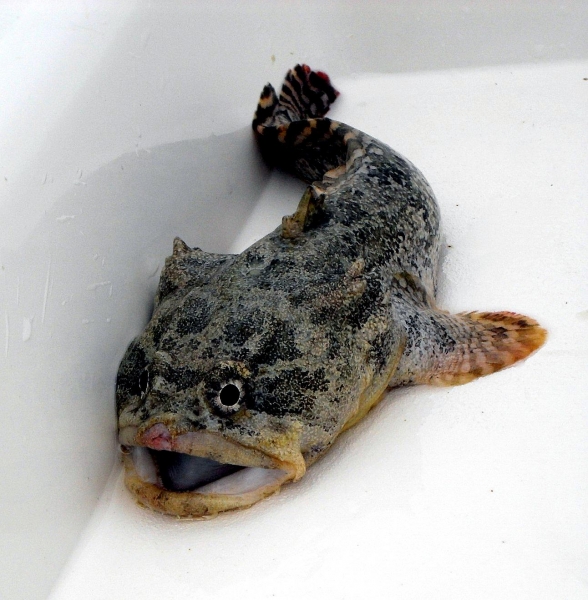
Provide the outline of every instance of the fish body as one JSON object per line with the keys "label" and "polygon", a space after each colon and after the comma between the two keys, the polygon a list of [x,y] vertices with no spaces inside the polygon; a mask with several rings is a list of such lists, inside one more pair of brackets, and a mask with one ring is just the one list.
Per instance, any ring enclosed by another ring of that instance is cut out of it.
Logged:
{"label": "fish body", "polygon": [[338,94],[325,74],[299,64],[288,73],[279,97],[269,84],[262,92],[253,125],[263,155],[309,183],[294,215],[284,217],[282,225],[239,255],[210,254],[176,239],[161,275],[153,316],[143,333],[131,343],[120,365],[117,381],[117,406],[127,485],[142,504],[173,515],[197,517],[248,506],[303,476],[307,467],[328,450],[339,434],[360,420],[391,388],[413,384],[456,385],[496,371],[525,357],[543,343],[546,333],[532,318],[508,312],[451,315],[436,308],[435,297],[440,244],[438,206],[429,184],[414,165],[383,143],[349,126],[323,117]]}

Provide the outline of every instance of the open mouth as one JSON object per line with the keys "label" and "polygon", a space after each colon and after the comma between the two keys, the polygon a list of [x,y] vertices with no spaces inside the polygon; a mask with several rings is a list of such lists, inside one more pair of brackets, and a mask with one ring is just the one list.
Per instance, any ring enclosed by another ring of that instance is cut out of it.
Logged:
{"label": "open mouth", "polygon": [[266,486],[284,479],[286,472],[282,470],[259,467],[248,467],[221,463],[211,459],[170,451],[157,451],[145,447],[133,446],[130,451],[136,472],[143,481],[156,485],[165,490],[175,492],[196,492],[202,494],[216,494],[237,495],[249,493]]}
{"label": "open mouth", "polygon": [[257,451],[243,447],[218,435],[205,432],[190,432],[173,438],[163,426],[157,424],[156,436],[143,434],[137,441],[136,428],[124,428],[120,433],[125,469],[125,483],[140,503],[158,511],[182,517],[194,517],[211,516],[223,511],[245,508],[278,491],[282,484],[294,478],[294,473],[289,465]]}

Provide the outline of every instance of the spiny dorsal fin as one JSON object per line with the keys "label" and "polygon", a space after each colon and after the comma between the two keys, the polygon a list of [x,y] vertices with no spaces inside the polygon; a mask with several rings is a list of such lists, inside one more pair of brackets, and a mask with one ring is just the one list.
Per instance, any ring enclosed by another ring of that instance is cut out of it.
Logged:
{"label": "spiny dorsal fin", "polygon": [[300,201],[296,211],[293,215],[284,216],[282,220],[282,237],[286,239],[295,239],[301,236],[303,232],[312,226],[323,212],[324,206],[324,194],[317,191],[313,186],[308,186]]}
{"label": "spiny dorsal fin", "polygon": [[434,354],[432,368],[427,372],[420,374],[416,382],[444,386],[464,384],[476,378],[490,374],[509,366],[527,357],[545,343],[547,332],[536,321],[526,316],[510,312],[469,312],[452,316],[438,313],[437,324],[443,326],[450,337],[454,340],[455,344],[451,352],[445,352],[441,344]]}

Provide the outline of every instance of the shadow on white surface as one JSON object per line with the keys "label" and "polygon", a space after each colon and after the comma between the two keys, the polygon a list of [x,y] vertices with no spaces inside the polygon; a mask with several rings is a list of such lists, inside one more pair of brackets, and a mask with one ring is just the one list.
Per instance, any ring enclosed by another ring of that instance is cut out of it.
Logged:
{"label": "shadow on white surface", "polygon": [[[12,552],[1,555],[8,574],[31,552],[32,540],[36,552],[51,564],[53,548],[72,547],[89,518],[115,460],[116,446],[114,407],[114,383],[119,361],[133,336],[139,333],[149,317],[163,257],[171,252],[172,237],[161,232],[174,231],[192,245],[199,245],[212,252],[229,249],[267,182],[268,172],[255,151],[249,128],[222,136],[174,143],[123,156],[86,177],[82,175],[69,192],[49,209],[23,246],[15,251],[2,253],[3,326],[1,332],[3,408],[4,422],[16,424],[4,433],[4,447],[19,449],[1,468],[6,494],[0,495],[0,512],[6,521],[2,531],[3,542]],[[29,585],[39,585],[36,577]]]}

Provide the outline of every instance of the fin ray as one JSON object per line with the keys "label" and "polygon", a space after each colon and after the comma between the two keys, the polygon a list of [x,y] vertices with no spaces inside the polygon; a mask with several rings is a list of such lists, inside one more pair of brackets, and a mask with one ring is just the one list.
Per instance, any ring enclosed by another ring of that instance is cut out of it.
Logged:
{"label": "fin ray", "polygon": [[526,358],[546,341],[547,332],[533,319],[523,315],[511,312],[470,312],[455,315],[454,319],[460,321],[465,328],[465,335],[458,343],[453,352],[439,355],[431,371],[425,374],[420,382],[443,386],[464,384],[478,378],[498,371]]}

